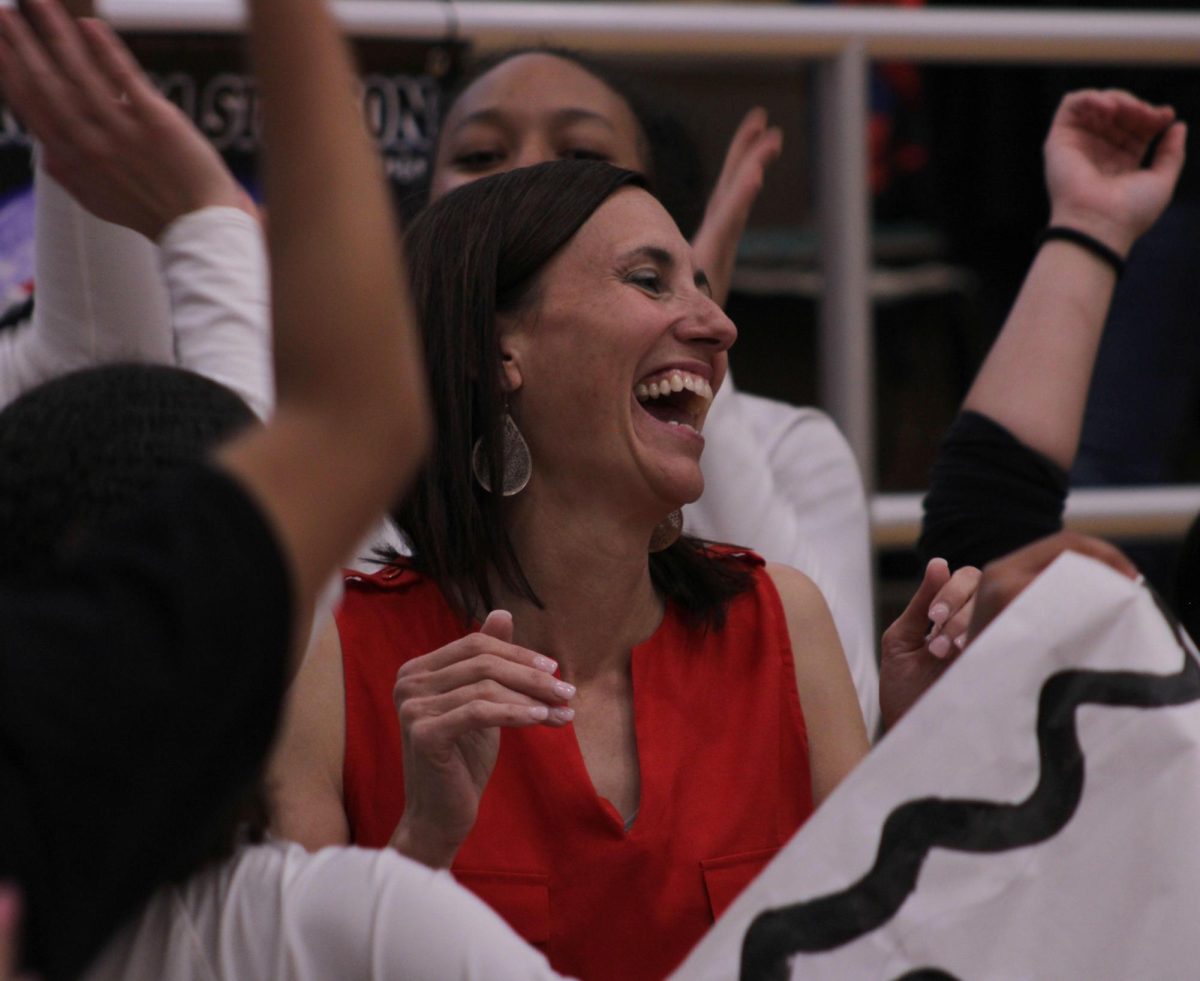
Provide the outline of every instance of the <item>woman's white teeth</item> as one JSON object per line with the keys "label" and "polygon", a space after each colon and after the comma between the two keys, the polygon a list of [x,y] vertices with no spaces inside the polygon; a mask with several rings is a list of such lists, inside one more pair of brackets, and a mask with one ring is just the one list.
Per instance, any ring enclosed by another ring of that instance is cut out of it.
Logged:
{"label": "woman's white teeth", "polygon": [[645,401],[669,394],[676,393],[686,390],[693,392],[707,400],[711,400],[713,396],[711,387],[707,381],[699,376],[679,372],[675,372],[667,377],[648,383],[638,383],[635,387],[635,395],[639,401]]}
{"label": "woman's white teeth", "polygon": [[696,428],[685,422],[681,422],[674,420],[668,420],[667,423],[668,425],[677,426],[681,426],[690,430],[694,432],[699,432],[695,429]]}

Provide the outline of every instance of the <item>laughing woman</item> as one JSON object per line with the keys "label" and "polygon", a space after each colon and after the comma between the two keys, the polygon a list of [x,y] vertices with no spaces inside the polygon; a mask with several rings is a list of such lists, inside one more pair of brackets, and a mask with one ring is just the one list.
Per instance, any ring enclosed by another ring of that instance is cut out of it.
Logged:
{"label": "laughing woman", "polygon": [[311,847],[345,841],[384,846],[454,872],[565,973],[584,978],[661,978],[682,958],[717,915],[866,752],[867,738],[836,632],[819,592],[801,573],[677,535],[674,511],[700,496],[704,417],[724,377],[735,328],[714,301],[684,237],[635,175],[600,163],[570,161],[514,171],[453,191],[418,218],[407,242],[436,398],[437,442],[434,459],[395,517],[413,545],[413,556],[349,583],[336,634],[310,655],[299,677],[275,772],[278,829]]}

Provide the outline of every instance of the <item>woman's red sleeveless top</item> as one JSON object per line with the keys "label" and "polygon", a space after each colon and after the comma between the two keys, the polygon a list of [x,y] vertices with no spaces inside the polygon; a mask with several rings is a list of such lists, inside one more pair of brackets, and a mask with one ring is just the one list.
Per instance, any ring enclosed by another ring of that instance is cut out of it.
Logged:
{"label": "woman's red sleeveless top", "polygon": [[[797,693],[791,647],[780,599],[757,556],[752,556],[754,587],[733,600],[722,631],[688,628],[670,606],[657,632],[632,651],[634,710],[641,793],[636,819],[627,832],[619,813],[593,790],[572,727],[503,730],[497,765],[483,796],[476,824],[452,866],[456,879],[487,902],[521,935],[544,952],[557,970],[580,979],[661,979],[677,965],[718,916],[812,812],[806,730]],[[391,692],[399,665],[463,636],[465,631],[435,585],[411,570],[389,569],[371,576],[349,576],[339,620],[346,694],[345,804],[354,844],[385,847],[404,809],[401,737]]]}

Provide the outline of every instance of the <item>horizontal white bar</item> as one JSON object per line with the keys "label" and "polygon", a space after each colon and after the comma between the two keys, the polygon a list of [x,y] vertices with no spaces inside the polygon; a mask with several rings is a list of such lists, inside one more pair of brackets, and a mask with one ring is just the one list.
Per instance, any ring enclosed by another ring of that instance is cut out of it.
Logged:
{"label": "horizontal white bar", "polygon": [[[486,50],[540,42],[617,55],[758,58],[830,57],[853,41],[862,42],[869,57],[927,60],[1151,62],[1200,64],[1200,14],[1133,11],[1105,12],[1009,10],[915,10],[890,8],[675,4],[434,2],[430,0],[341,0],[334,5],[345,28],[358,36],[442,38],[456,21],[458,36]],[[237,32],[244,21],[241,0],[101,0],[101,11],[123,30]]]}
{"label": "horizontal white bar", "polygon": [[[1067,503],[1065,519],[1067,528],[1084,533],[1111,538],[1166,538],[1183,536],[1200,511],[1200,485],[1098,489],[1078,489],[1071,492]],[[912,547],[919,536],[922,513],[921,502],[924,495],[919,493],[903,494],[875,494],[870,501],[873,543],[878,547]]]}

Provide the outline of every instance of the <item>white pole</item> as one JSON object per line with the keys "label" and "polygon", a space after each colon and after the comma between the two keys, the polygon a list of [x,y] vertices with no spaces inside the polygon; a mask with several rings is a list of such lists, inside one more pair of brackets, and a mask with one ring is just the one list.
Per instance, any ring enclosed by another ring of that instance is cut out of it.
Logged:
{"label": "white pole", "polygon": [[823,287],[820,303],[820,399],[840,425],[858,459],[869,494],[875,484],[874,365],[873,321],[869,287],[871,260],[871,215],[867,173],[868,97],[869,64],[863,44],[853,41],[837,57],[823,62],[818,71],[817,112],[819,135],[816,148],[817,196]]}
{"label": "white pole", "polygon": [[[1200,63],[1200,14],[1135,10],[1115,12],[866,8],[747,5],[674,4],[437,2],[433,0],[339,0],[333,5],[345,27],[356,34],[431,39],[445,36],[453,20],[460,38],[487,50],[540,41],[606,54],[636,56],[764,58],[832,57],[853,41],[864,44],[868,58],[907,58],[929,61],[946,60],[1047,62]],[[154,31],[237,31],[242,27],[242,0],[100,0],[101,11],[120,29]]]}

